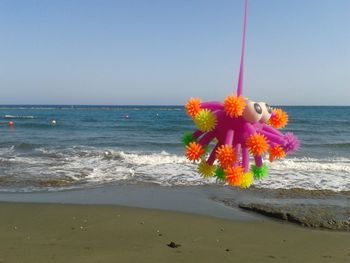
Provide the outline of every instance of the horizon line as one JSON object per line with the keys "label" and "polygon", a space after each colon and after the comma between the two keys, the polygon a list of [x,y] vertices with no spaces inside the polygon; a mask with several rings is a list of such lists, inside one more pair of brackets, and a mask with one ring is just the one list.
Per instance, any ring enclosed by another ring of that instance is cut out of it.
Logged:
{"label": "horizon line", "polygon": [[[183,107],[186,105],[184,104],[0,104],[0,107],[7,106],[45,106],[43,107],[52,106],[97,106],[101,107],[106,106],[104,107],[129,106],[154,106],[158,107],[165,106],[179,107]],[[289,104],[277,104],[275,105],[270,105],[273,106],[277,106],[298,107],[350,107],[350,105],[316,105],[318,104],[313,105],[299,104],[301,105]]]}

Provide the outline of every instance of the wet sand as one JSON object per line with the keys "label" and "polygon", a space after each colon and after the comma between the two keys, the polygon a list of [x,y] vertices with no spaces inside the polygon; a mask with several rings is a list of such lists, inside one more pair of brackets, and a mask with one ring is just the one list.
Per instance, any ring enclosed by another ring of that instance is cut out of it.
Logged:
{"label": "wet sand", "polygon": [[101,205],[74,205],[19,203],[0,203],[0,262],[131,262],[350,262],[350,233],[315,230],[274,222],[258,220],[229,220],[200,215],[194,215],[175,212]]}

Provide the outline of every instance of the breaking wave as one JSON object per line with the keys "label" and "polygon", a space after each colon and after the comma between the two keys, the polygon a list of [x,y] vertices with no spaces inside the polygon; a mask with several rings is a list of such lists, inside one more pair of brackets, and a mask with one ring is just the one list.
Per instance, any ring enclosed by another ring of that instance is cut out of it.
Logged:
{"label": "breaking wave", "polygon": [[[186,160],[185,157],[165,152],[128,152],[111,149],[100,149],[92,147],[81,147],[76,146],[64,149],[49,149],[42,147],[35,148],[32,153],[18,152],[15,147],[4,148],[0,149],[0,162],[2,169],[0,180],[0,191],[26,191],[57,190],[93,186],[107,183],[126,184],[150,183],[165,186],[191,186],[216,184],[215,179],[206,180],[200,177],[196,171],[196,166]],[[292,158],[274,162],[270,166],[270,176],[266,179],[255,183],[256,187],[263,188],[283,188],[326,189],[337,191],[350,190],[350,158],[328,158],[320,159],[301,157],[303,158]]]}

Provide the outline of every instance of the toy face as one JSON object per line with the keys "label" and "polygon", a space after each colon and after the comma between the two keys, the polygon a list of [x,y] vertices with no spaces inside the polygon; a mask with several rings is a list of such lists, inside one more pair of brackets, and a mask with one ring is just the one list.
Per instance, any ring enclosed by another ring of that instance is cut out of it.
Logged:
{"label": "toy face", "polygon": [[247,121],[251,123],[258,123],[256,122],[266,123],[270,118],[272,113],[272,109],[267,103],[263,102],[256,102],[248,100],[247,99],[245,108],[243,114],[243,118]]}

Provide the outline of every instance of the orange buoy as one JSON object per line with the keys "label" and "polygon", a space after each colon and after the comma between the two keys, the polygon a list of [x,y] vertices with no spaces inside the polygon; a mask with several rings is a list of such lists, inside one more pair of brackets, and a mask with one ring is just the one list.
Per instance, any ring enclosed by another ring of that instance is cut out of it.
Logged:
{"label": "orange buoy", "polygon": [[8,124],[8,126],[13,127],[14,126],[14,122],[13,121],[9,121]]}

